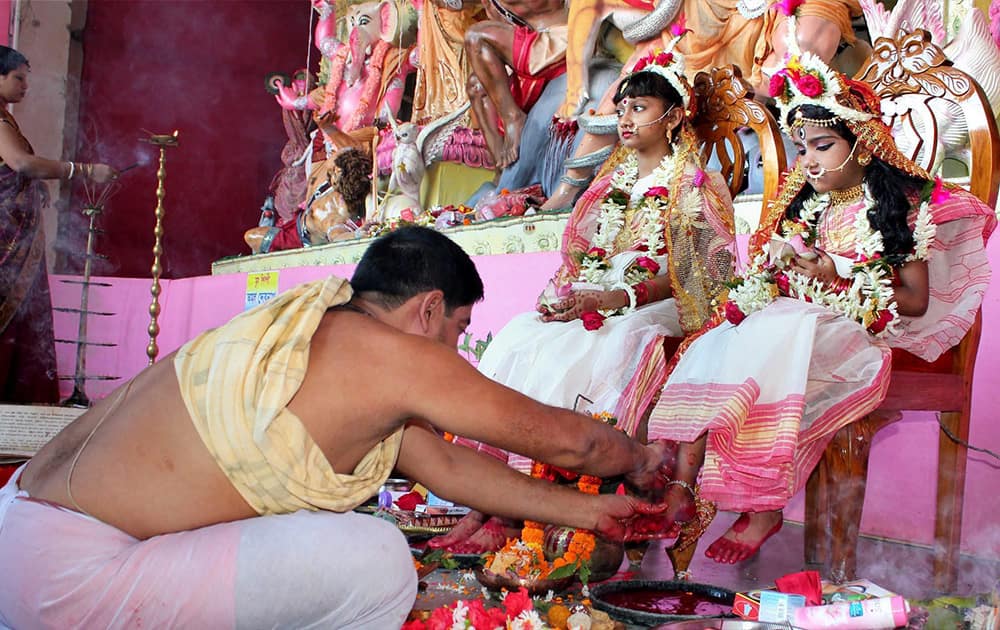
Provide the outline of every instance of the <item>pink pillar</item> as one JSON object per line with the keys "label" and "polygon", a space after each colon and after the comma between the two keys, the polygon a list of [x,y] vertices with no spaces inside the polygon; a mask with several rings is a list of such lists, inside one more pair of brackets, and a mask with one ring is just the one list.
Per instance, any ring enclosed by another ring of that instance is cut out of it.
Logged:
{"label": "pink pillar", "polygon": [[13,4],[15,0],[0,0],[0,44],[5,45],[10,45],[10,21],[13,8]]}

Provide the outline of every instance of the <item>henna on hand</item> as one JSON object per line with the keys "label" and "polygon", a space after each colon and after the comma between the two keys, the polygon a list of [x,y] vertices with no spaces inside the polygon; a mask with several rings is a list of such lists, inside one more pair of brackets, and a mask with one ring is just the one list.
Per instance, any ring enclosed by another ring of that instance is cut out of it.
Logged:
{"label": "henna on hand", "polygon": [[542,313],[542,321],[571,321],[579,318],[586,311],[597,311],[603,308],[603,301],[604,291],[586,290],[572,292],[569,296],[548,305],[548,313]]}

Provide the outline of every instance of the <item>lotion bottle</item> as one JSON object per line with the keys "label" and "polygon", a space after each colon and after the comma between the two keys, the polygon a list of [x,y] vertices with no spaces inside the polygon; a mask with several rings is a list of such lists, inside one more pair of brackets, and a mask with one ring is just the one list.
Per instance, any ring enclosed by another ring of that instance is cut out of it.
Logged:
{"label": "lotion bottle", "polygon": [[888,630],[906,625],[909,608],[905,598],[900,596],[867,599],[862,601],[842,602],[818,606],[805,606],[794,610],[793,626],[805,630]]}

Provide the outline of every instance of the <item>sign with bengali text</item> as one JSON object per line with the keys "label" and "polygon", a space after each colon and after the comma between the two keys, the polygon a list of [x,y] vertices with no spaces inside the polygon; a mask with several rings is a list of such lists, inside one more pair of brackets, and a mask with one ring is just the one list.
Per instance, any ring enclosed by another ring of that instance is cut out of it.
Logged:
{"label": "sign with bengali text", "polygon": [[279,272],[275,271],[267,272],[252,272],[247,274],[247,279],[244,310],[248,310],[266,302],[277,295],[278,289],[278,282]]}

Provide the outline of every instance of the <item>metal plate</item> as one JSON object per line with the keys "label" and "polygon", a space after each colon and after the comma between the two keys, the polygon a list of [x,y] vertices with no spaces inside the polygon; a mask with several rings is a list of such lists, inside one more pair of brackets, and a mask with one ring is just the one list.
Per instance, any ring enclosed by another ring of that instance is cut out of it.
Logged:
{"label": "metal plate", "polygon": [[710,620],[719,619],[723,616],[711,616],[689,615],[654,613],[617,606],[606,601],[604,597],[610,594],[628,591],[649,590],[661,591],[665,593],[676,592],[691,592],[723,605],[732,606],[736,593],[730,590],[710,585],[679,581],[627,580],[601,583],[590,588],[590,596],[595,608],[608,613],[614,619],[640,625],[649,626],[671,622],[692,620],[702,624],[701,629],[714,627],[704,623]]}

